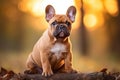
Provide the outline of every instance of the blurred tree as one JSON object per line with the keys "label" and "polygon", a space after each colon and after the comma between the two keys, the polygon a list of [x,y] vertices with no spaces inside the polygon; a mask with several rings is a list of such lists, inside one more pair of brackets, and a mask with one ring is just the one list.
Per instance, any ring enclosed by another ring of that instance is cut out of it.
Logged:
{"label": "blurred tree", "polygon": [[20,50],[22,47],[22,42],[24,35],[22,34],[24,34],[23,30],[24,30],[22,25],[23,23],[23,14],[20,10],[19,12],[18,5],[19,0],[0,0],[0,50],[4,51],[11,50]]}
{"label": "blurred tree", "polygon": [[107,26],[107,30],[109,38],[109,44],[110,42],[109,47],[109,48],[112,54],[119,58],[120,60],[119,55],[120,57],[120,0],[117,0],[118,2],[119,14],[116,16],[112,16],[107,13],[106,12],[107,20],[106,22]]}
{"label": "blurred tree", "polygon": [[83,22],[84,14],[85,14],[84,11],[84,5],[83,0],[81,0],[81,24],[79,29],[80,35],[80,44],[79,42],[80,46],[80,50],[83,55],[87,55],[87,51],[88,47],[87,42],[87,30]]}

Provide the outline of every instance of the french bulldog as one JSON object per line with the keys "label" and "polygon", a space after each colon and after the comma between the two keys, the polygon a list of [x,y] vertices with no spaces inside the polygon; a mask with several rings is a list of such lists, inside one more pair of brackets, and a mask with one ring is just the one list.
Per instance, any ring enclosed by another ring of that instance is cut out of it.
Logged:
{"label": "french bulldog", "polygon": [[44,76],[50,76],[54,74],[52,73],[59,72],[65,72],[69,73],[76,72],[72,67],[72,62],[71,64],[72,58],[72,52],[71,48],[72,46],[69,38],[72,27],[72,23],[75,21],[76,9],[74,6],[70,6],[67,10],[66,14],[64,15],[60,15],[55,13],[55,10],[53,6],[48,4],[45,10],[45,14],[46,14],[45,18],[49,25],[48,27],[40,38],[35,45],[32,52],[30,53],[28,57],[27,62],[26,64],[29,69],[37,68],[42,69],[42,73],[40,73]]}

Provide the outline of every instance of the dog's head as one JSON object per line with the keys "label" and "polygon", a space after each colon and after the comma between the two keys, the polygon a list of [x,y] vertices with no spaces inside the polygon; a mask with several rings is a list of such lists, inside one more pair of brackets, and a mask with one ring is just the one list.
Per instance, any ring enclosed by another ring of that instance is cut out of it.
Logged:
{"label": "dog's head", "polygon": [[73,26],[71,26],[74,21],[75,21],[76,9],[74,6],[70,6],[67,11],[66,14],[67,15],[59,15],[55,14],[55,10],[53,6],[49,5],[46,7],[45,14],[46,12],[46,21],[50,24],[49,31],[51,34],[52,35],[57,39],[62,38],[64,39],[65,38],[69,36],[70,35],[71,27]]}

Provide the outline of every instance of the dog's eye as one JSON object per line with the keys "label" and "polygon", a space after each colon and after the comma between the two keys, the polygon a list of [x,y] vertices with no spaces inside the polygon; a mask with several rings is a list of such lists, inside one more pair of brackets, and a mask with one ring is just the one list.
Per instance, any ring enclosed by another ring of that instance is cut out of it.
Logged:
{"label": "dog's eye", "polygon": [[55,20],[52,24],[52,26],[55,26],[57,23]]}
{"label": "dog's eye", "polygon": [[70,26],[70,22],[66,21],[66,25],[69,26]]}

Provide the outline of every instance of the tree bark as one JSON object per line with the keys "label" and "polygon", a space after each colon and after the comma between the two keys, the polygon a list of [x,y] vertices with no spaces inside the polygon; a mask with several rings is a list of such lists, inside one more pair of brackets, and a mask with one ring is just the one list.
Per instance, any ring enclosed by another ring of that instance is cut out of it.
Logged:
{"label": "tree bark", "polygon": [[35,74],[21,73],[17,74],[12,71],[7,71],[6,69],[2,68],[1,67],[0,76],[0,80],[120,80],[120,72],[113,73],[109,73],[105,72],[107,71],[107,69],[103,69],[99,72],[87,73],[79,73],[81,72],[77,73],[56,73],[53,75],[49,77],[45,77],[40,74]]}
{"label": "tree bark", "polygon": [[68,73],[59,73],[52,75],[54,76],[48,77],[44,77],[38,74],[31,75],[25,74],[24,73],[21,77],[21,79],[26,80],[31,80],[29,79],[38,80],[116,80],[114,76],[108,75],[103,72],[94,72],[92,73],[70,73],[72,74]]}

